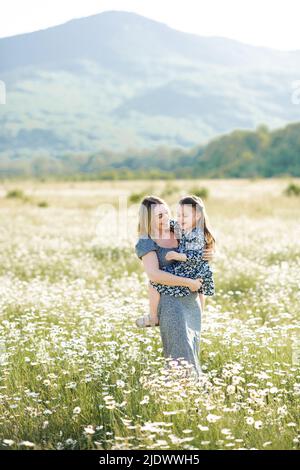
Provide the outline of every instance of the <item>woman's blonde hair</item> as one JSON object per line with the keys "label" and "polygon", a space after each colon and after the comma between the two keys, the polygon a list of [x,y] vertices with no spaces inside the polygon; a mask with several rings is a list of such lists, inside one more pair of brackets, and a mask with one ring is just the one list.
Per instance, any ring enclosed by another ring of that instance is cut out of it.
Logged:
{"label": "woman's blonde hair", "polygon": [[195,195],[188,195],[183,197],[179,200],[178,204],[182,206],[185,205],[191,205],[197,211],[201,213],[201,217],[199,221],[199,226],[203,229],[204,233],[205,241],[206,245],[210,248],[215,246],[216,241],[211,229],[203,200],[199,197]]}
{"label": "woman's blonde hair", "polygon": [[152,195],[148,195],[150,196],[145,196],[141,202],[139,209],[138,233],[138,237],[151,237],[152,230],[151,229],[151,223],[152,219],[151,216],[153,209],[156,204],[164,204],[167,208],[169,212],[169,208],[166,202],[162,198]]}

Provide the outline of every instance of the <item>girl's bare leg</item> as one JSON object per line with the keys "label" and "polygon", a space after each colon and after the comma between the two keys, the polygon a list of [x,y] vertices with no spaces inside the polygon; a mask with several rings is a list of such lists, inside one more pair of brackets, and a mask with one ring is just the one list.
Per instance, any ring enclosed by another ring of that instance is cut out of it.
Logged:
{"label": "girl's bare leg", "polygon": [[201,293],[199,293],[200,302],[201,306],[201,310],[202,314],[204,313],[205,301],[205,295]]}
{"label": "girl's bare leg", "polygon": [[160,295],[158,291],[150,284],[149,285],[148,292],[149,292],[150,312],[150,318],[151,324],[156,325],[154,324],[159,323],[158,314],[158,306],[160,299]]}

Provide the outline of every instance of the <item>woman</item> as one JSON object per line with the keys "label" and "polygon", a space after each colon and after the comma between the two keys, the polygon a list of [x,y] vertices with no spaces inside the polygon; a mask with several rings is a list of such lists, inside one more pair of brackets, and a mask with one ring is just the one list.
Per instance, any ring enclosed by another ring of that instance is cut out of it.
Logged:
{"label": "woman", "polygon": [[[146,196],[140,205],[138,231],[139,239],[135,247],[137,256],[142,260],[144,268],[150,280],[158,283],[175,286],[184,286],[190,288],[191,294],[184,296],[172,296],[165,294],[161,294],[158,309],[160,331],[165,358],[170,358],[177,361],[177,364],[187,365],[194,370],[199,377],[202,373],[199,360],[201,319],[201,310],[197,291],[202,283],[201,279],[191,279],[174,275],[160,269],[170,263],[166,258],[166,254],[178,247],[178,241],[170,227],[170,212],[166,203],[160,198],[153,196]],[[204,254],[206,260],[212,259],[212,250],[206,250]]]}

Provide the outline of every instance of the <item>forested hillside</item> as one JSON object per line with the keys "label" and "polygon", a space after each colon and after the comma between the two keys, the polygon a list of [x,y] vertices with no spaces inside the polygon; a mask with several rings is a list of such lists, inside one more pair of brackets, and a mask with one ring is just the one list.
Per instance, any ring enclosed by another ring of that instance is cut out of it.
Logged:
{"label": "forested hillside", "polygon": [[109,151],[92,153],[64,154],[59,157],[50,159],[44,156],[37,157],[26,161],[0,159],[0,171],[2,176],[18,175],[23,176],[42,176],[69,177],[81,179],[94,179],[169,178],[178,177],[182,178],[215,177],[219,178],[236,177],[266,177],[290,175],[295,176],[300,176],[300,122],[289,125],[282,129],[271,131],[265,126],[260,126],[254,131],[237,130],[214,139],[205,146],[196,146],[187,151],[179,148],[171,148],[163,145],[152,150],[134,150],[123,153],[116,153]]}

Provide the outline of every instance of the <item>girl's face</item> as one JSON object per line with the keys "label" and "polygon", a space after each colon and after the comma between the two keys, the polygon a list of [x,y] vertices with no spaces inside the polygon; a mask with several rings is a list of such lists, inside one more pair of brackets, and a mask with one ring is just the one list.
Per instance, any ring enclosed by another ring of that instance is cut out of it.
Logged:
{"label": "girl's face", "polygon": [[189,231],[196,227],[201,217],[201,215],[193,206],[189,204],[185,204],[181,205],[179,204],[177,208],[177,218],[178,222],[185,231]]}
{"label": "girl's face", "polygon": [[152,213],[151,211],[152,216],[151,225],[154,232],[168,232],[170,227],[170,213],[168,207],[164,204],[155,204],[152,209]]}

